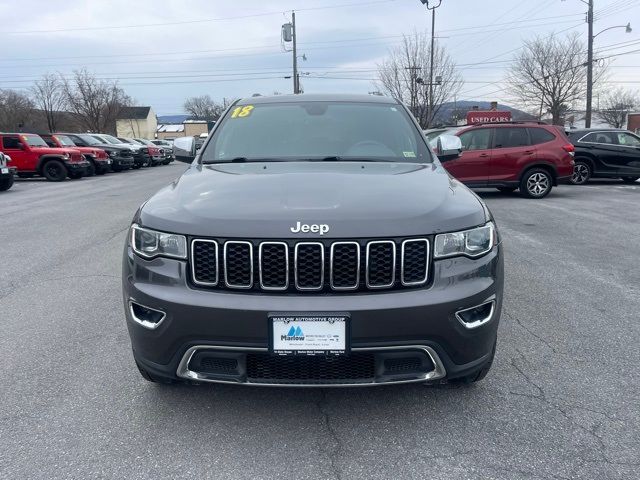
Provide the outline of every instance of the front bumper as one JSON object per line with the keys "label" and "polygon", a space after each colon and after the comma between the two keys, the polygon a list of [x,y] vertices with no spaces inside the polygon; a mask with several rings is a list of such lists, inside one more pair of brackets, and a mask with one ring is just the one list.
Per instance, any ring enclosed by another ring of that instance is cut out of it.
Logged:
{"label": "front bumper", "polygon": [[65,162],[65,165],[69,173],[74,174],[80,174],[85,175],[89,169],[90,163],[85,160],[77,162]]}
{"label": "front bumper", "polygon": [[130,168],[134,166],[134,157],[128,157],[116,156],[114,157],[109,157],[112,162],[111,166],[113,170],[116,169],[120,170]]}
{"label": "front bumper", "polygon": [[[268,312],[346,312],[350,314],[350,344],[352,352],[379,351],[390,348],[406,351],[422,350],[433,353],[434,374],[429,376],[387,378],[383,383],[433,380],[463,376],[490,361],[495,344],[502,302],[503,278],[502,246],[498,245],[486,256],[474,260],[462,257],[439,260],[432,263],[433,280],[428,288],[389,291],[385,292],[322,295],[306,294],[276,295],[197,290],[188,285],[188,266],[186,262],[164,258],[145,260],[134,254],[129,246],[125,247],[123,267],[123,294],[128,328],[136,360],[146,370],[160,377],[238,383],[251,383],[238,378],[210,378],[194,375],[188,366],[190,355],[200,350],[208,349],[238,357],[240,362],[252,353],[268,354],[269,338]],[[477,328],[469,329],[456,317],[456,312],[481,304],[490,299],[496,300],[490,320]],[[134,320],[129,305],[130,300],[166,314],[155,329],[146,328]]]}

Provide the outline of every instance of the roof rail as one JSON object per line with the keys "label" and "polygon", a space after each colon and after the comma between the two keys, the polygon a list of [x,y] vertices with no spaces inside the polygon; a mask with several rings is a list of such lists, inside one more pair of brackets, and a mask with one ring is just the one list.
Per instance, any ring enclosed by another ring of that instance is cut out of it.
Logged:
{"label": "roof rail", "polygon": [[511,120],[513,121],[490,122],[475,122],[467,125],[467,126],[478,125],[489,125],[510,124],[531,124],[546,125],[550,125],[546,122],[537,120]]}

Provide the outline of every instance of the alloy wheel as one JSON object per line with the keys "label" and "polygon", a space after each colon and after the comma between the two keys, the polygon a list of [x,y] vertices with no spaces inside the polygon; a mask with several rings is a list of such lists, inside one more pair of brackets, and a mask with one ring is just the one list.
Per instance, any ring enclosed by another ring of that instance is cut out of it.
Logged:
{"label": "alloy wheel", "polygon": [[542,173],[537,172],[531,175],[527,180],[527,190],[534,196],[542,196],[550,188],[550,184],[549,177]]}
{"label": "alloy wheel", "polygon": [[584,184],[588,179],[590,175],[589,168],[583,163],[577,163],[574,167],[573,175],[571,180],[573,184]]}

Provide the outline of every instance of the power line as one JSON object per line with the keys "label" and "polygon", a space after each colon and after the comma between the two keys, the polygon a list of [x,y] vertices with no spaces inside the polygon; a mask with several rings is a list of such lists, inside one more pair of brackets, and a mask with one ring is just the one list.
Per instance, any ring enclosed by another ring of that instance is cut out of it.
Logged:
{"label": "power line", "polygon": [[[60,32],[83,31],[110,30],[134,28],[160,27],[178,25],[197,24],[224,21],[234,20],[275,15],[281,15],[283,10],[252,14],[204,19],[200,19],[170,22],[147,24],[123,25],[100,26],[86,27],[77,27],[60,29],[40,30],[4,31],[1,33],[10,34],[59,33]],[[342,4],[328,5],[315,7],[295,8],[294,11],[310,11],[370,5],[392,2],[396,0],[376,0],[370,1]]]}

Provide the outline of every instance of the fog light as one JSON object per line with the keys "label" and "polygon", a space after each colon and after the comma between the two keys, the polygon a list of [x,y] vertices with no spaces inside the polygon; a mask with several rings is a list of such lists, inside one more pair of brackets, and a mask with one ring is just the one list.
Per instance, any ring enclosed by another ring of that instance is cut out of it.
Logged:
{"label": "fog light", "polygon": [[461,322],[463,326],[469,329],[476,328],[490,321],[493,316],[495,308],[495,299],[491,299],[481,304],[473,307],[460,310],[456,312],[456,318]]}
{"label": "fog light", "polygon": [[151,329],[155,329],[159,326],[166,316],[165,312],[142,305],[130,300],[129,303],[129,308],[132,319],[137,323],[146,328]]}

